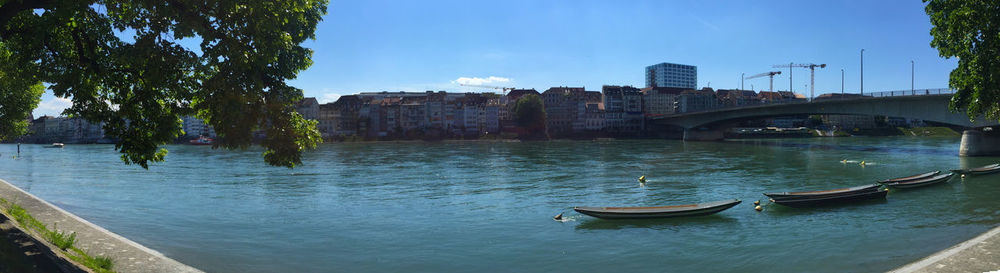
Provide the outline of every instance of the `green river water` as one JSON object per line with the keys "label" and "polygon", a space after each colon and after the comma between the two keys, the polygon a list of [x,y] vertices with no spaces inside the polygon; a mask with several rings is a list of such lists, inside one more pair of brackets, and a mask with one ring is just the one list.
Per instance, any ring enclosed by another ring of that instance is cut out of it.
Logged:
{"label": "green river water", "polygon": [[[122,164],[112,145],[68,145],[62,149],[48,149],[41,145],[22,145],[21,157],[15,158],[16,145],[0,145],[0,177],[81,217],[189,265],[210,272],[696,272],[874,272],[892,269],[973,237],[1000,223],[1000,175],[954,178],[946,184],[910,190],[891,190],[887,200],[856,205],[797,209],[768,204],[763,192],[833,189],[873,183],[881,179],[999,162],[1000,158],[958,158],[959,138],[878,137],[852,137],[694,142],[667,140],[568,141],[512,143],[474,142],[324,144],[304,156],[305,166],[292,169],[265,166],[259,150],[225,151],[198,146],[170,146],[166,162],[151,165],[149,170]],[[662,220],[602,220],[574,213],[572,206],[653,206],[704,202],[740,198],[744,203],[716,215]],[[753,211],[753,200],[765,202],[763,212]],[[568,221],[558,222],[551,217],[565,211]],[[640,174],[648,178],[644,187],[635,180]]]}

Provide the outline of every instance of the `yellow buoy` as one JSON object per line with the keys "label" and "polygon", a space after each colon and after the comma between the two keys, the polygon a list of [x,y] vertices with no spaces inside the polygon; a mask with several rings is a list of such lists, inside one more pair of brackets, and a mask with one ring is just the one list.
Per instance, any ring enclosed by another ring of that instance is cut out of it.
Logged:
{"label": "yellow buoy", "polygon": [[752,204],[756,205],[760,205],[760,200],[757,200]]}
{"label": "yellow buoy", "polygon": [[646,179],[644,175],[642,177],[641,175],[638,179],[639,182],[641,183],[645,183],[646,181]]}
{"label": "yellow buoy", "polygon": [[967,175],[963,174],[962,173],[961,178],[965,178],[966,176]]}
{"label": "yellow buoy", "polygon": [[561,213],[553,217],[554,220],[562,220],[563,213]]}
{"label": "yellow buoy", "polygon": [[762,207],[758,205],[759,206],[755,206],[755,210],[758,211],[762,211]]}

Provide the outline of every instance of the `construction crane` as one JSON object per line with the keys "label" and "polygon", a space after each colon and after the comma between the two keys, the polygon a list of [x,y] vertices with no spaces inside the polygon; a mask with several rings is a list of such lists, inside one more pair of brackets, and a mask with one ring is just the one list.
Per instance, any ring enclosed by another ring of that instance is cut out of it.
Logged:
{"label": "construction crane", "polygon": [[785,67],[789,68],[790,87],[788,91],[792,91],[792,81],[791,68],[796,67],[809,68],[811,73],[810,86],[810,100],[814,99],[814,69],[817,67],[821,68],[825,68],[827,64],[814,64],[810,63],[806,64],[798,64],[790,63],[787,65],[782,64],[780,65],[775,65],[771,67],[776,68],[785,68]]}
{"label": "construction crane", "polygon": [[516,89],[517,88],[511,87],[502,87],[496,86],[478,85],[464,84],[460,84],[460,86],[472,87],[487,88],[499,90],[502,90],[504,96],[505,94],[506,96],[506,92],[509,91]]}
{"label": "construction crane", "polygon": [[767,72],[754,75],[750,76],[745,79],[752,79],[761,77],[765,76],[769,76],[770,78],[770,89],[769,91],[773,92],[773,77],[776,75],[780,75],[782,71],[770,71],[772,72]]}

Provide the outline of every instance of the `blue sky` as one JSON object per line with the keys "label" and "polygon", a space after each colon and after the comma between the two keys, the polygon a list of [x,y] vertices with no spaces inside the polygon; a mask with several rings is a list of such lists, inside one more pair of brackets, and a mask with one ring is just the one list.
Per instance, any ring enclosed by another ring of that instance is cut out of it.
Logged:
{"label": "blue sky", "polygon": [[[543,90],[555,86],[582,86],[598,92],[604,84],[645,86],[643,67],[665,61],[698,66],[698,87],[739,88],[741,72],[748,75],[777,70],[771,66],[790,62],[828,64],[826,68],[816,70],[816,94],[841,92],[841,69],[845,69],[845,91],[858,94],[860,80],[860,49],[865,48],[865,92],[910,89],[910,61],[915,61],[915,88],[947,88],[948,73],[956,67],[957,60],[940,58],[936,49],[929,47],[931,26],[921,1],[754,1],[332,1],[314,40],[305,44],[314,50],[313,65],[290,84],[303,89],[307,97],[318,97],[322,103],[334,100],[341,95],[372,91],[419,91],[480,92],[488,90],[458,86],[468,80],[494,85]],[[35,115],[59,113],[69,102],[46,93]],[[793,90],[808,96],[809,70],[798,68],[793,71]],[[767,90],[767,77],[744,81],[745,89]],[[789,89],[788,68],[775,78],[775,90]]]}

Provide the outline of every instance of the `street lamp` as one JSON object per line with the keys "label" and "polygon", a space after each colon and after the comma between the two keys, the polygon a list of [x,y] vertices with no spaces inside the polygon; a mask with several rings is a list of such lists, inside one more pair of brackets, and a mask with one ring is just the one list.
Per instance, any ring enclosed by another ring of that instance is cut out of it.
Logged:
{"label": "street lamp", "polygon": [[911,93],[915,95],[914,84],[914,62],[915,61],[911,60]]}
{"label": "street lamp", "polygon": [[861,49],[861,86],[860,90],[862,97],[863,95],[863,57],[864,49]]}
{"label": "street lamp", "polygon": [[842,97],[844,94],[844,69],[841,69],[842,75]]}
{"label": "street lamp", "polygon": [[740,90],[743,90],[744,88],[744,77],[745,73],[741,73],[741,81]]}

